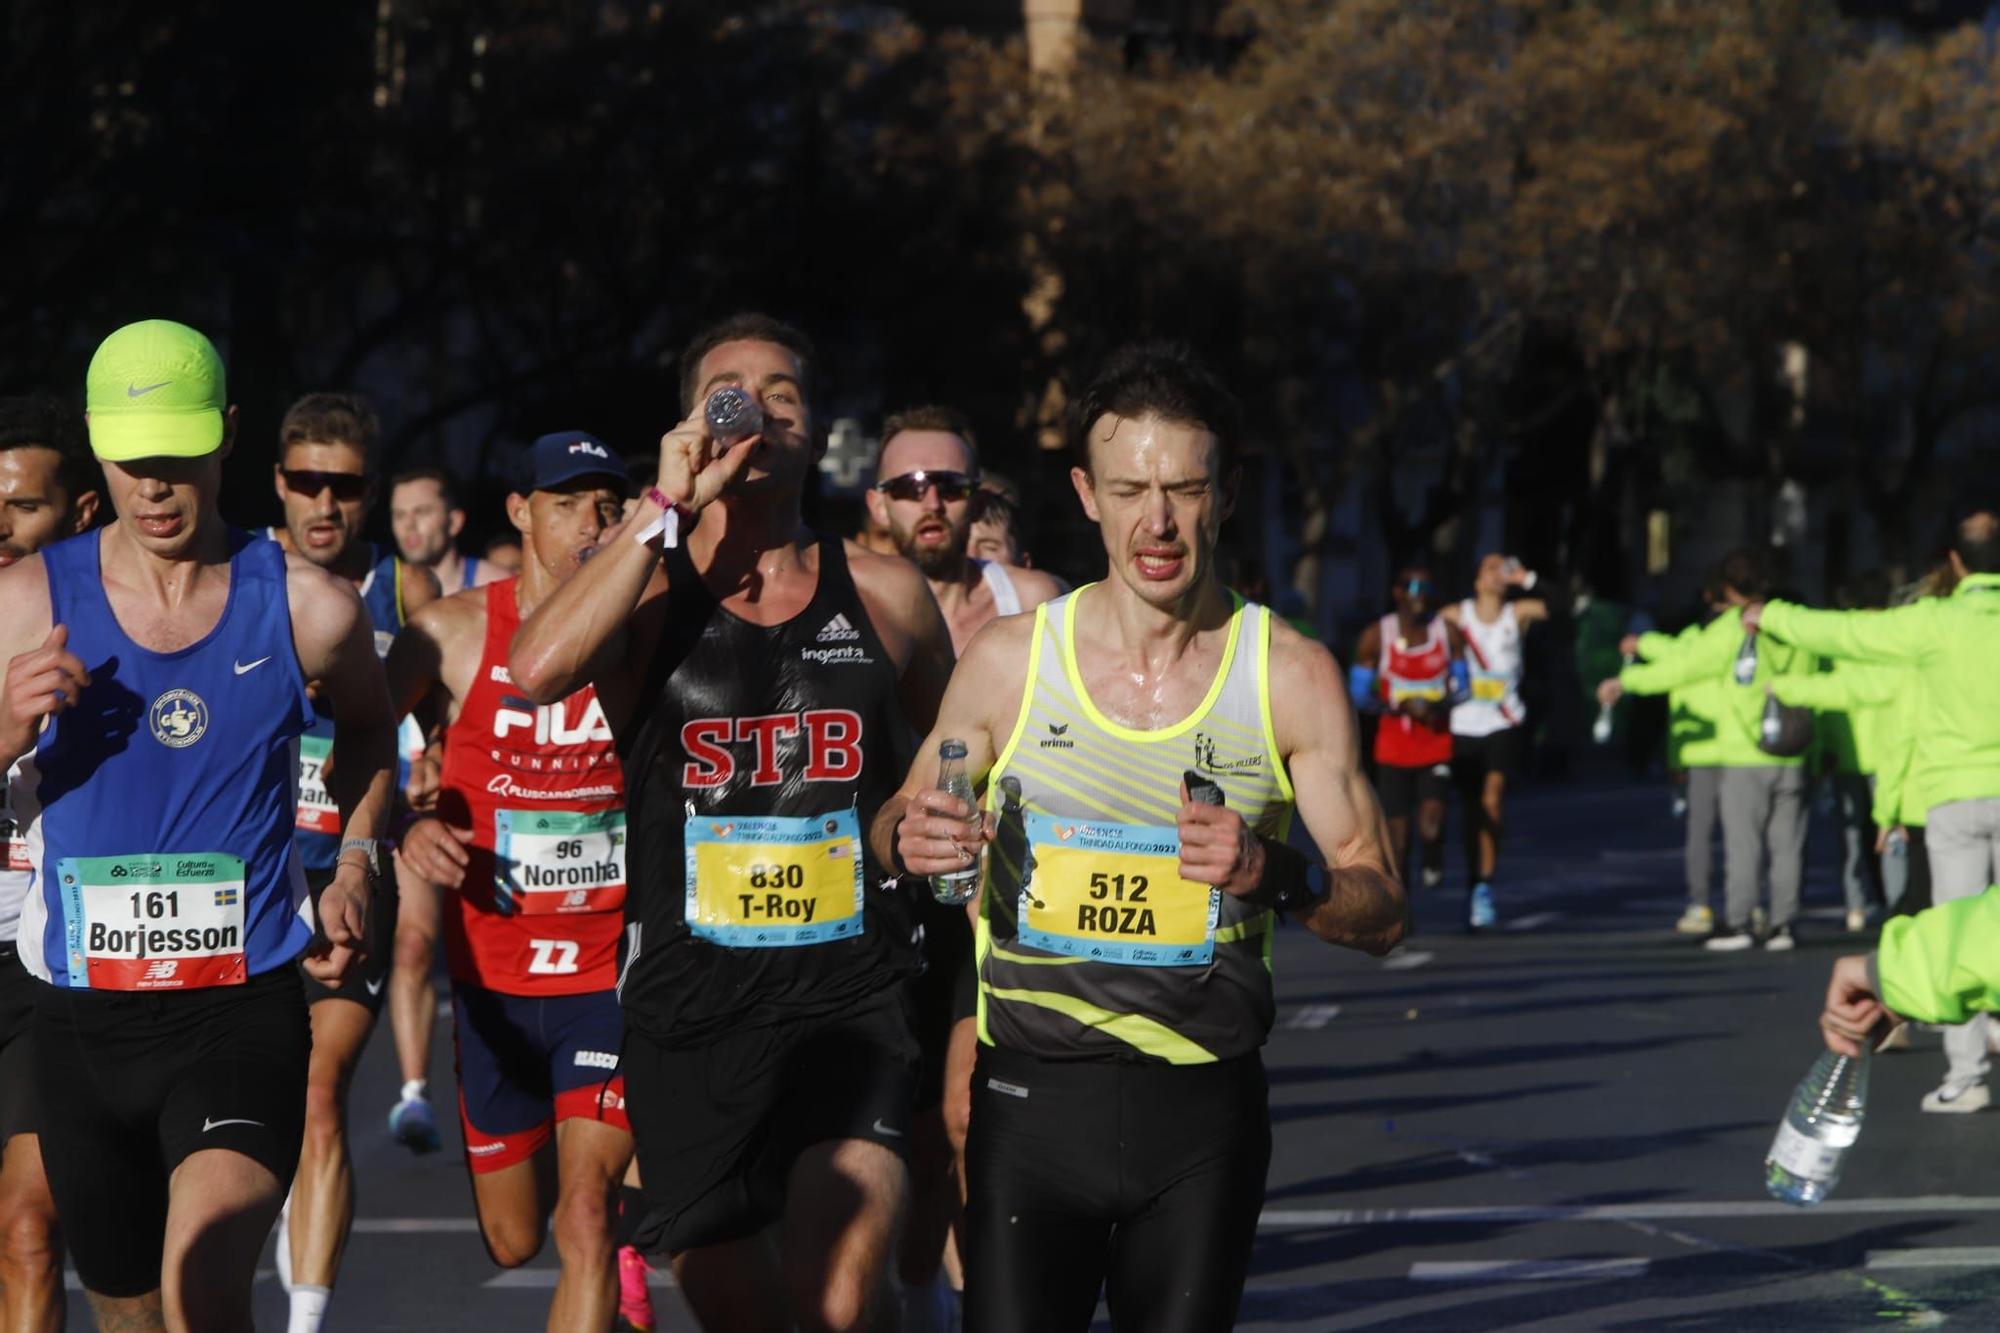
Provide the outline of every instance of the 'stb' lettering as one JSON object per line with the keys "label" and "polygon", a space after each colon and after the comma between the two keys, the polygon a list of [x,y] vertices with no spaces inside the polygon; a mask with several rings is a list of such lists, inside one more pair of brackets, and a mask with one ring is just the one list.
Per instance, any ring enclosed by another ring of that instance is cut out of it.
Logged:
{"label": "'stb' lettering", "polygon": [[[691,719],[682,726],[681,743],[687,757],[681,782],[687,788],[714,788],[731,782],[743,762],[749,765],[751,786],[774,786],[783,783],[787,767],[803,760],[803,779],[812,782],[851,782],[859,776],[862,760],[863,725],[859,713],[843,709],[826,709],[757,717]],[[741,757],[735,747],[749,747]]]}

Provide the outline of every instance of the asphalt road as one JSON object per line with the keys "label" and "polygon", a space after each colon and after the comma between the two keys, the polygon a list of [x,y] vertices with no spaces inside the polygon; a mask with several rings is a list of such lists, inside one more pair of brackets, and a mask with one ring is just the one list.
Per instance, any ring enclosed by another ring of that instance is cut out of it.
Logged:
{"label": "asphalt road", "polygon": [[[1665,788],[1609,778],[1521,793],[1501,877],[1503,931],[1472,939],[1455,930],[1461,881],[1418,900],[1419,933],[1400,956],[1382,962],[1328,949],[1289,929],[1276,950],[1281,1016],[1268,1048],[1277,1148],[1241,1327],[1258,1330],[1583,1328],[1862,1329],[1894,1324],[2000,1326],[2000,1114],[1924,1116],[1916,1103],[1943,1071],[1936,1036],[1876,1061],[1870,1119],[1834,1199],[1804,1212],[1772,1202],[1763,1192],[1760,1165],[1789,1091],[1818,1050],[1814,1021],[1828,965],[1845,948],[1825,828],[1817,828],[1800,949],[1791,954],[1708,955],[1670,929],[1680,906],[1679,826],[1668,817]],[[555,1272],[552,1247],[529,1268],[505,1275],[491,1267],[475,1233],[453,1125],[446,1154],[418,1160],[389,1141],[383,1122],[396,1082],[390,1041],[377,1034],[354,1092],[361,1218],[328,1321],[331,1329],[540,1329]],[[284,1296],[269,1277],[258,1288],[260,1327],[283,1329]],[[674,1291],[656,1290],[662,1329],[692,1329]],[[440,1021],[435,1077],[450,1088],[448,1023]],[[73,1327],[87,1327],[80,1297],[72,1298]]]}

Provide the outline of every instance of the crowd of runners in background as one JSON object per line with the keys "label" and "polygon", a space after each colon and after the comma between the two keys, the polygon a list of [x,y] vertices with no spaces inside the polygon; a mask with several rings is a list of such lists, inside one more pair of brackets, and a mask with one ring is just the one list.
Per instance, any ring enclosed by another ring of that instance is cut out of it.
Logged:
{"label": "crowd of runners in background", "polygon": [[[378,1123],[419,1154],[443,1147],[430,1064],[438,951],[448,974],[460,1137],[482,1238],[498,1266],[527,1264],[552,1236],[561,1264],[549,1328],[652,1327],[647,1264],[669,1264],[694,1315],[709,1328],[865,1327],[893,1301],[906,1328],[1085,1329],[1102,1297],[1120,1329],[1212,1329],[1234,1319],[1262,1201],[1271,1130],[1259,1051],[1274,1019],[1269,940],[1286,919],[1327,942],[1383,954],[1405,935],[1404,880],[1438,889],[1452,793],[1463,833],[1465,928],[1503,925],[1505,798],[1532,751],[1525,668],[1535,627],[1576,614],[1516,559],[1484,555],[1466,596],[1446,602],[1427,568],[1404,568],[1347,662],[1220,577],[1242,425],[1233,396],[1183,348],[1144,343],[1112,356],[1076,404],[1071,497],[1102,536],[1106,576],[1077,589],[1028,563],[1022,495],[981,469],[973,426],[948,406],[915,406],[887,418],[864,528],[851,538],[806,529],[800,507],[818,452],[812,343],[778,320],[742,314],[703,332],[682,358],[679,425],[636,457],[578,429],[537,438],[505,506],[512,540],[461,551],[468,518],[452,476],[382,459],[376,410],[355,393],[308,393],[282,419],[274,484],[283,526],[251,533],[219,512],[220,479],[239,428],[219,355],[199,331],[157,319],[119,329],[99,346],[82,389],[0,402],[0,759],[9,767],[0,894],[0,1326],[58,1328],[66,1251],[104,1328],[249,1328],[251,1273],[274,1226],[293,1333],[325,1325],[355,1209],[350,1143]],[[1844,840],[1846,925],[1985,888],[1999,800],[1931,737],[1991,725],[1940,694],[1990,691],[1986,678],[1931,679],[1949,625],[1809,611],[1774,600],[1762,561],[1745,551],[1717,568],[1708,622],[1619,641],[1627,666],[1596,690],[1608,722],[1624,694],[1667,694],[1688,832],[1688,908],[1679,925],[1717,951],[1792,945],[1812,775],[1827,773]],[[1946,572],[1903,600],[2000,587],[1993,518],[1972,516]],[[403,1080],[392,1108],[350,1107],[352,1073],[385,1007]],[[1972,1024],[1947,1035],[1950,1070],[1926,1110],[1985,1105],[1986,1034]],[[706,410],[723,390],[751,400],[757,424],[728,435]],[[1710,838],[1719,816],[1727,855],[1722,915],[1712,907]],[[941,778],[941,754],[965,766],[977,800]],[[365,536],[385,507],[393,549]],[[1850,1027],[1869,993],[1850,978]]]}

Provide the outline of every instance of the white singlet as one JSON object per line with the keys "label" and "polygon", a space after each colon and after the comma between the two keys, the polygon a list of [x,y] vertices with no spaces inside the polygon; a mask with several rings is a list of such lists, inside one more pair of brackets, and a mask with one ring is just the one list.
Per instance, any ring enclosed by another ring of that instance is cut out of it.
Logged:
{"label": "white singlet", "polygon": [[1458,623],[1467,643],[1466,656],[1470,674],[1470,697],[1453,707],[1450,724],[1453,735],[1476,737],[1490,735],[1523,724],[1527,714],[1519,693],[1523,665],[1521,628],[1512,604],[1503,604],[1498,618],[1490,623],[1479,619],[1473,599],[1461,602]]}
{"label": "white singlet", "polygon": [[12,943],[16,937],[22,913],[22,904],[31,886],[29,852],[14,812],[11,799],[13,784],[22,780],[19,761],[5,775],[4,785],[0,785],[0,943]]}
{"label": "white singlet", "polygon": [[993,595],[996,616],[1007,616],[1021,613],[1022,607],[1018,593],[1005,569],[998,562],[980,561],[981,577]]}

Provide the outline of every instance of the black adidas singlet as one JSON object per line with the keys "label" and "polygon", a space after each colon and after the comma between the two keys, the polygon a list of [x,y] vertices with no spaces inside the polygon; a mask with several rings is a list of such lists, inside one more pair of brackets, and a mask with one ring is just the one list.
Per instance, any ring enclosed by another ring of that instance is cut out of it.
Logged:
{"label": "black adidas singlet", "polygon": [[914,743],[897,698],[898,673],[872,628],[837,538],[820,538],[818,584],[808,605],[789,621],[770,627],[751,624],[722,608],[680,547],[666,552],[670,588],[665,622],[630,721],[621,731],[628,810],[628,959],[620,990],[630,1024],[666,1046],[697,1044],[730,1031],[840,1011],[918,970],[911,909],[902,891],[877,887],[885,876],[865,850],[867,825],[905,772]]}

